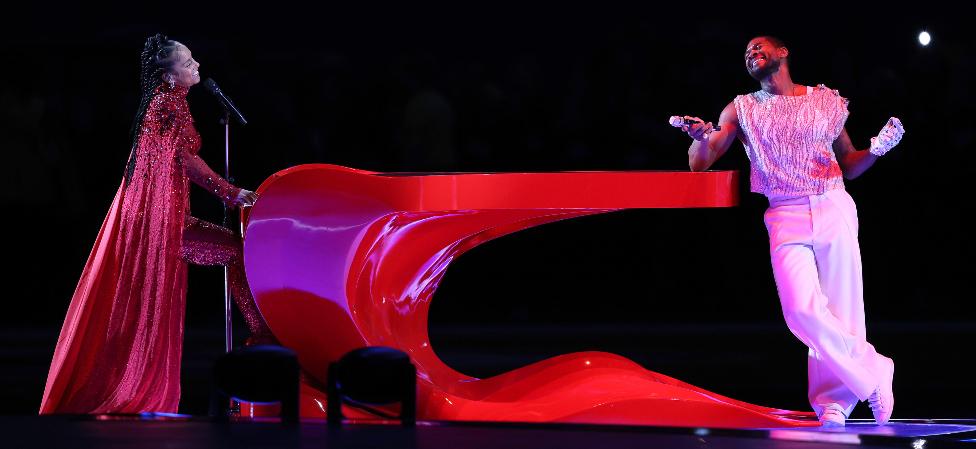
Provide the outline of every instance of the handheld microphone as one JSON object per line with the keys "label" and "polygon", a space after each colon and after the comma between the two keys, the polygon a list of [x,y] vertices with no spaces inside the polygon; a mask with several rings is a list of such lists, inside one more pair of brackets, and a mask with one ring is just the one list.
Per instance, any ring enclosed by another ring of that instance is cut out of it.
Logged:
{"label": "handheld microphone", "polygon": [[208,78],[203,82],[206,89],[216,96],[225,110],[231,115],[242,125],[246,125],[247,122],[241,113],[234,105],[231,100],[227,97],[212,79]]}
{"label": "handheld microphone", "polygon": [[[669,120],[669,124],[674,127],[678,127],[679,128],[686,125],[703,124],[704,122],[690,118],[684,118],[680,116],[671,116]],[[722,130],[720,125],[713,125],[713,130],[716,131]]]}

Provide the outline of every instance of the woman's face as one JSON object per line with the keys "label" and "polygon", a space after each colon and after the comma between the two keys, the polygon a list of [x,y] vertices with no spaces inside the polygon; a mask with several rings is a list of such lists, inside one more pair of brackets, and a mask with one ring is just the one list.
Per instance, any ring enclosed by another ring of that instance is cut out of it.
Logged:
{"label": "woman's face", "polygon": [[167,72],[163,76],[165,82],[174,84],[188,88],[200,82],[199,69],[200,65],[192,56],[192,54],[186,46],[180,44],[178,48],[174,53],[174,60],[173,64]]}

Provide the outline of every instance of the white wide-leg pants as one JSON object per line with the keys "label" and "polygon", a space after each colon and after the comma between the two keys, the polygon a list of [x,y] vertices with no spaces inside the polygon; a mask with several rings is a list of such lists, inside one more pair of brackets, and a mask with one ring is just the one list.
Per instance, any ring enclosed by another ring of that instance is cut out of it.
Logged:
{"label": "white wide-leg pants", "polygon": [[848,416],[860,400],[866,400],[881,381],[882,358],[866,340],[860,251],[857,238],[858,224],[855,202],[845,190],[839,189],[822,194],[782,200],[772,199],[764,217],[770,240],[771,264],[785,319],[789,328],[808,348],[809,401],[819,416],[825,404],[835,403],[843,407]]}

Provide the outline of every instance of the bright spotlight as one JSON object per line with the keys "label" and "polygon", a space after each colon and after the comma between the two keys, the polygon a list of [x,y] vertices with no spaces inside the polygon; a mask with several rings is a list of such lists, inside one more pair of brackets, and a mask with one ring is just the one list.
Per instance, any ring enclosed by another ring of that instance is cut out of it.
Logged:
{"label": "bright spotlight", "polygon": [[930,44],[931,40],[931,36],[928,32],[924,31],[922,31],[918,36],[918,40],[921,45],[923,46],[927,46]]}

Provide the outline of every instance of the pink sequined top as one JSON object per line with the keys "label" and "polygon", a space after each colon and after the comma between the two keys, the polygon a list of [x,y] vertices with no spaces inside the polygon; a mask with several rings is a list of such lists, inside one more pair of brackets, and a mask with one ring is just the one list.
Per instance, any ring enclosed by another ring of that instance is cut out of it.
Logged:
{"label": "pink sequined top", "polygon": [[750,182],[752,191],[763,194],[770,198],[796,197],[823,193],[830,190],[844,188],[842,174],[831,145],[841,133],[849,113],[847,109],[848,100],[840,96],[837,91],[819,85],[815,88],[808,87],[806,95],[792,96],[776,95],[761,91],[738,96],[734,99],[742,140],[751,164]]}

